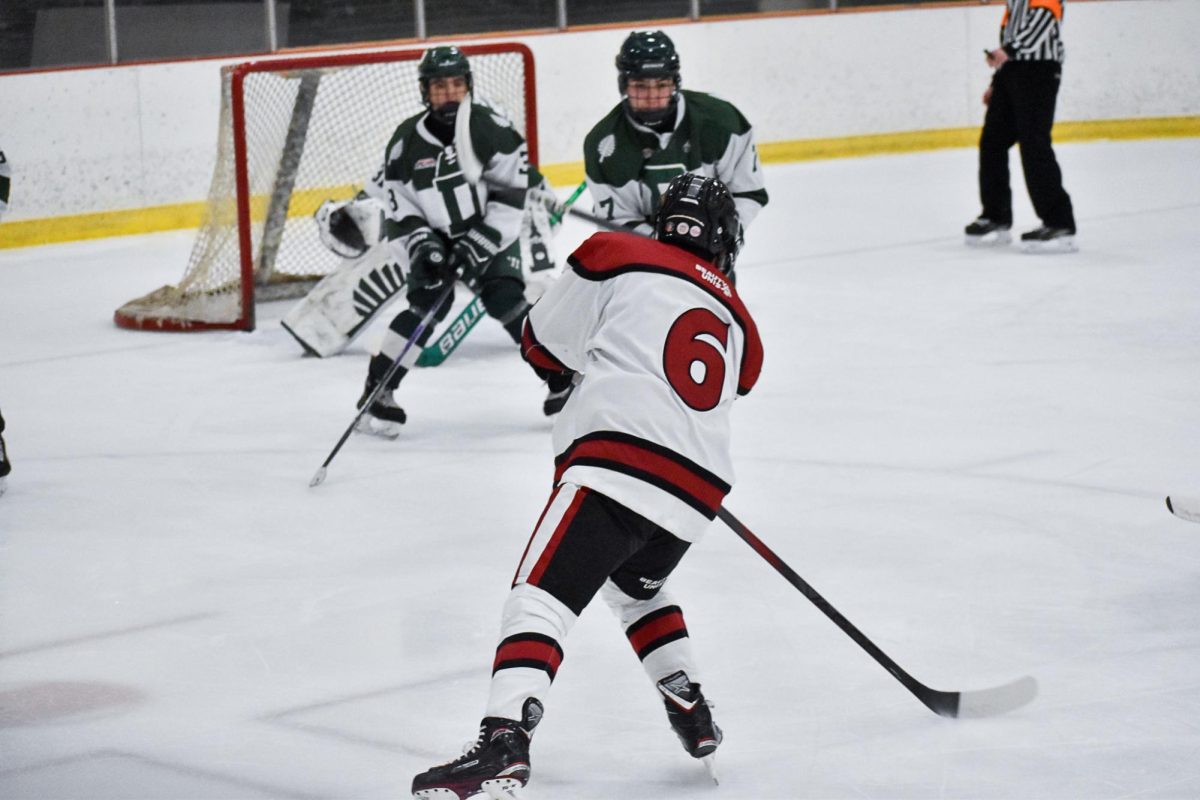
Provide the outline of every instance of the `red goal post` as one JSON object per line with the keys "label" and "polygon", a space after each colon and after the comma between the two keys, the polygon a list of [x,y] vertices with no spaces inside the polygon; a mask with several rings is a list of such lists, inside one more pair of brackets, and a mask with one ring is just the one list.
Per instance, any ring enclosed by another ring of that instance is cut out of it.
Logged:
{"label": "red goal post", "polygon": [[[256,60],[224,67],[216,163],[203,217],[182,280],[124,304],[114,315],[115,323],[122,328],[159,331],[254,330],[256,301],[302,296],[314,283],[342,263],[320,243],[311,214],[324,199],[349,199],[381,165],[389,135],[401,121],[423,110],[417,78],[417,64],[425,49],[403,49]],[[476,95],[507,115],[527,141],[531,164],[539,163],[534,61],[531,51],[519,42],[461,46],[471,63]]]}

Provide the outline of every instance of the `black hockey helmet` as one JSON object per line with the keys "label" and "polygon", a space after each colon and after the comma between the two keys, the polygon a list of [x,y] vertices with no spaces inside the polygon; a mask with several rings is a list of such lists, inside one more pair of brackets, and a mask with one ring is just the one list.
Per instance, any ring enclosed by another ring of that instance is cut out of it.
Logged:
{"label": "black hockey helmet", "polygon": [[[432,113],[439,114],[439,109],[432,108],[429,97],[429,84],[431,79],[443,77],[466,76],[468,92],[473,91],[473,75],[467,58],[457,46],[436,46],[426,50],[418,64],[419,83],[423,103]],[[457,109],[457,103],[453,109],[447,109],[444,115],[451,121]]]}
{"label": "black hockey helmet", "polygon": [[655,222],[655,239],[675,245],[711,262],[723,273],[728,274],[733,268],[741,244],[740,223],[733,199],[727,188],[720,180],[688,172],[673,179],[662,196],[662,200]]}
{"label": "black hockey helmet", "polygon": [[643,112],[633,118],[643,122],[656,122],[674,113],[679,88],[681,84],[679,57],[671,40],[663,31],[635,31],[625,39],[615,60],[618,73],[618,86],[628,112],[632,115],[627,98],[628,80],[640,78],[668,78],[673,81],[675,89],[671,103],[665,111],[649,115]]}

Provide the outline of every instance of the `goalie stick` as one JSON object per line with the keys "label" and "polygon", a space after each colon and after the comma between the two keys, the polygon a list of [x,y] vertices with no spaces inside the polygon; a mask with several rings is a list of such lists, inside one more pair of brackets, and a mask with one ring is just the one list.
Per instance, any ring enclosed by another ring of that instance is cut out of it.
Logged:
{"label": "goalie stick", "polygon": [[929,709],[943,717],[985,717],[999,715],[1026,705],[1033,700],[1037,692],[1037,683],[1033,677],[1027,676],[997,687],[974,691],[941,691],[928,687],[911,676],[868,638],[723,506],[717,509],[717,516],[725,523],[832,621],[847,634]]}
{"label": "goalie stick", "polygon": [[1171,513],[1184,520],[1200,523],[1200,497],[1190,496],[1173,495],[1166,498],[1166,504]]}
{"label": "goalie stick", "polygon": [[362,404],[357,413],[321,466],[310,481],[309,486],[314,488],[324,482],[328,467],[349,437],[360,419],[371,407],[399,369],[406,355],[432,321],[437,311],[448,299],[454,291],[456,281],[449,281],[446,286],[423,317],[386,373],[379,381],[371,393]]}

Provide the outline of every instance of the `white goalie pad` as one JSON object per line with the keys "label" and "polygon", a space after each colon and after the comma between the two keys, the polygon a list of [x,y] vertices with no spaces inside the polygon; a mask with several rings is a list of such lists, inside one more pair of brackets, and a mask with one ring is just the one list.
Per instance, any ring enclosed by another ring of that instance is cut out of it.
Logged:
{"label": "white goalie pad", "polygon": [[347,261],[337,270],[324,278],[296,305],[286,314],[281,323],[308,353],[323,357],[339,354],[386,308],[399,296],[406,281],[403,266],[393,255],[392,248],[385,243],[374,246],[360,259]]}
{"label": "white goalie pad", "polygon": [[[405,265],[387,242],[372,247],[362,258],[346,260],[339,269],[322,280],[280,322],[306,351],[320,357],[337,355],[346,349],[370,322],[399,296],[405,283]],[[531,192],[527,200],[520,241],[520,248],[526,301],[533,304],[562,272],[553,250],[553,234],[546,205]],[[355,205],[377,202],[358,200]]]}

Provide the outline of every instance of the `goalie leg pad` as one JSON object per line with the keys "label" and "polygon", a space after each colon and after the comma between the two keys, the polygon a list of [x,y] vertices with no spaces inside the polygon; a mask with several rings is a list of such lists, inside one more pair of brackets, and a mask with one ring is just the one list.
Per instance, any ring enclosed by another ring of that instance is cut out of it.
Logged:
{"label": "goalie leg pad", "polygon": [[344,263],[339,269],[325,278],[285,315],[281,324],[308,352],[321,357],[335,355],[343,351],[399,294],[406,282],[401,265],[389,256],[389,247],[373,247],[362,259]]}

